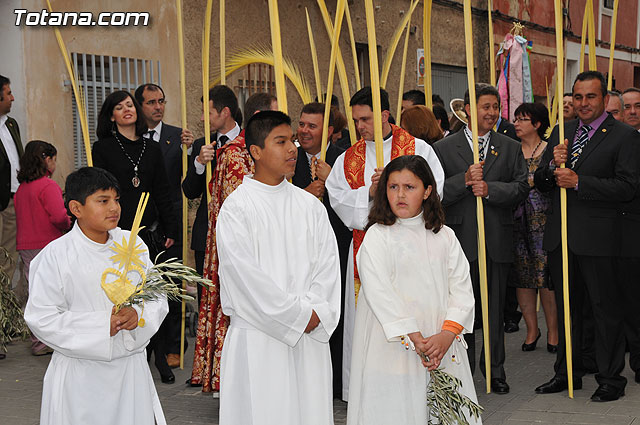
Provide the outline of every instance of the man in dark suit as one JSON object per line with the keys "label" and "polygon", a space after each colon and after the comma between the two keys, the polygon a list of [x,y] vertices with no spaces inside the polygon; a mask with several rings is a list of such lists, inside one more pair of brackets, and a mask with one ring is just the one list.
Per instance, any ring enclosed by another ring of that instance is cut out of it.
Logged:
{"label": "man in dark suit", "polygon": [[[579,119],[565,123],[565,144],[559,144],[558,127],[554,129],[540,166],[535,174],[535,184],[541,191],[550,192],[553,202],[547,218],[543,247],[549,253],[548,260],[551,277],[558,285],[562,282],[562,265],[559,188],[566,188],[568,233],[569,279],[574,389],[580,389],[585,371],[582,354],[583,320],[582,307],[585,302],[590,302],[594,318],[596,362],[598,369],[596,376],[599,387],[591,397],[592,401],[612,401],[623,395],[627,380],[620,374],[624,367],[625,349],[622,322],[622,304],[621,291],[615,277],[615,256],[619,253],[620,238],[616,236],[617,215],[622,203],[632,199],[638,187],[637,153],[640,136],[630,127],[621,123],[605,112],[608,96],[604,77],[598,71],[588,71],[577,75],[573,88],[573,104]],[[563,292],[559,286],[556,292],[559,323],[559,344],[555,366],[555,376],[548,382],[536,388],[536,393],[556,393],[568,388],[565,345]],[[566,168],[557,168],[565,162]]]}
{"label": "man in dark suit", "polygon": [[[159,144],[162,155],[169,184],[171,202],[179,220],[174,225],[174,232],[177,236],[175,244],[168,248],[161,257],[161,261],[173,258],[182,259],[182,192],[181,188],[182,172],[182,144],[189,148],[193,143],[193,134],[187,129],[183,129],[163,123],[166,101],[164,92],[160,86],[148,83],[140,86],[136,89],[134,96],[141,106],[144,117],[149,130],[145,136],[150,140]],[[181,302],[169,300],[169,312],[155,338],[163,341],[151,341],[152,349],[155,342],[165,344],[168,367],[178,367],[180,362]],[[185,336],[185,351],[188,344]]]}
{"label": "man in dark suit", "polygon": [[[202,276],[206,245],[208,226],[208,209],[206,181],[206,165],[211,162],[211,169],[215,168],[215,150],[230,141],[240,134],[240,127],[236,120],[239,110],[236,96],[228,86],[218,85],[209,90],[209,120],[211,133],[211,141],[210,145],[205,145],[205,138],[198,139],[194,143],[186,177],[182,184],[185,196],[190,199],[202,198],[197,211],[193,226],[191,247],[194,251],[196,269]],[[200,119],[204,121],[204,114]]]}
{"label": "man in dark suit", "polygon": [[[446,224],[455,231],[471,267],[471,275],[476,301],[476,322],[474,327],[479,328],[481,322],[476,205],[476,196],[483,197],[486,242],[489,314],[489,329],[491,356],[491,385],[493,391],[499,394],[507,394],[509,390],[504,369],[505,356],[503,315],[508,276],[513,258],[513,207],[526,197],[529,191],[527,166],[519,143],[492,130],[498,118],[500,101],[498,90],[487,84],[476,84],[476,97],[478,108],[478,132],[481,163],[473,164],[471,129],[467,126],[462,130],[437,142],[433,146],[445,172],[443,204],[445,210]],[[475,370],[475,339],[473,333],[465,335],[471,367]],[[465,95],[464,106],[467,117],[471,115],[468,90]],[[484,373],[484,346],[480,356],[480,370]]]}
{"label": "man in dark suit", "polygon": [[[325,161],[320,160],[324,111],[324,104],[314,102],[306,105],[302,109],[297,132],[297,138],[299,143],[296,167],[292,182],[296,186],[302,188],[316,196],[321,197],[328,214],[338,244],[340,259],[342,286],[344,287],[346,278],[349,249],[352,237],[352,233],[343,223],[330,205],[329,198],[325,193],[325,181],[328,176],[335,161],[344,151],[330,142],[333,131],[333,113],[330,112],[328,128],[328,140]],[[341,314],[339,323],[330,340],[333,374],[333,381],[334,397],[341,398],[342,394],[342,360],[344,319]],[[341,291],[342,295],[341,312],[344,308],[344,291]]]}
{"label": "man in dark suit", "polygon": [[[21,142],[18,124],[14,119],[8,116],[14,99],[8,78],[0,75],[0,141],[0,176],[1,180],[0,189],[0,246],[7,250],[12,261],[2,265],[9,276],[12,277],[18,260],[18,254],[16,250],[16,221],[13,197],[18,188],[17,173],[19,166],[19,160],[23,153],[23,147]],[[2,353],[0,358],[5,358]]]}

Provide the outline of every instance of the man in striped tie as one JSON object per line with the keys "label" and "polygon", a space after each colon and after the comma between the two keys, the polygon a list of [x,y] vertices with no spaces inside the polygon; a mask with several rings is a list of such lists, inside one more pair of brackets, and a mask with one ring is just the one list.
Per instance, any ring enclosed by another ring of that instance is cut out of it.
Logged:
{"label": "man in striped tie", "polygon": [[[577,76],[573,86],[573,103],[579,118],[565,123],[565,144],[559,144],[558,127],[554,129],[540,166],[535,174],[535,183],[539,190],[551,194],[553,205],[548,214],[543,247],[549,254],[548,261],[551,279],[555,283],[559,323],[564,324],[561,235],[560,224],[560,188],[566,188],[569,259],[569,279],[574,389],[580,389],[585,370],[581,343],[584,331],[583,308],[586,302],[590,302],[594,317],[596,361],[598,372],[595,377],[599,386],[591,397],[592,401],[600,402],[616,400],[624,394],[626,379],[620,374],[624,367],[625,348],[622,321],[622,299],[620,286],[616,279],[616,258],[619,254],[620,239],[617,217],[621,205],[633,198],[638,186],[637,156],[640,145],[640,135],[632,128],[614,119],[605,109],[609,97],[604,76],[596,71],[586,71]],[[540,394],[560,392],[568,388],[564,328],[560,325],[560,343],[554,368],[555,376],[548,382],[535,389]],[[564,163],[566,168],[558,168]]]}

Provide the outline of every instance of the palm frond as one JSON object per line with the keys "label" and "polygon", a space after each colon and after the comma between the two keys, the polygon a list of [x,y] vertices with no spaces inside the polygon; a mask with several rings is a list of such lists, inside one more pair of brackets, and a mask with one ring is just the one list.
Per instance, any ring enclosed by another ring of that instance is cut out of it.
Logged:
{"label": "palm frond", "polygon": [[[20,339],[25,340],[30,334],[29,330],[24,320],[22,311],[17,298],[14,292],[11,288],[11,278],[4,269],[0,266],[0,350],[6,352],[6,347],[8,343],[15,339]],[[0,263],[6,264],[12,262],[8,253],[4,248],[0,248]]]}
{"label": "palm frond", "polygon": [[[226,63],[225,75],[228,75],[241,68],[254,63],[261,63],[273,66],[275,65],[274,55],[272,49],[263,45],[258,45],[240,50],[233,53],[228,56]],[[284,71],[285,76],[289,79],[296,89],[304,104],[309,103],[313,100],[310,88],[302,72],[297,64],[290,58],[285,56],[283,59]],[[221,71],[218,65],[214,70],[210,86],[219,84],[221,79]]]}
{"label": "palm frond", "polygon": [[213,285],[211,280],[201,277],[194,269],[183,264],[177,258],[173,258],[166,261],[156,264],[147,272],[145,281],[141,284],[137,286],[135,290],[121,305],[117,306],[117,310],[127,306],[140,305],[146,302],[154,301],[164,297],[176,301],[186,301],[194,299],[179,285],[183,281],[192,286],[198,285],[209,286]]}
{"label": "palm frond", "polygon": [[411,5],[408,12],[406,13],[404,17],[398,25],[391,39],[383,65],[380,81],[380,86],[386,89],[386,85],[391,65],[395,52],[403,31],[406,27],[411,18],[413,12],[420,0],[414,0]]}

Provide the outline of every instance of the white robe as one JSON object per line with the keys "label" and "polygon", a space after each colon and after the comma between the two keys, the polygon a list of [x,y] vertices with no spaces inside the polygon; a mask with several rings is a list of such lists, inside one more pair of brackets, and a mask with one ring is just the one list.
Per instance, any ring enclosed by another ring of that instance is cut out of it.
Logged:
{"label": "white robe", "polygon": [[[31,330],[39,340],[53,348],[54,352],[44,377],[40,425],[105,425],[122,424],[153,425],[166,423],[147,362],[145,348],[153,334],[157,331],[168,311],[167,299],[145,303],[143,316],[146,324],[131,331],[123,330],[110,337],[110,318],[113,305],[101,287],[101,277],[104,269],[117,267],[110,258],[114,253],[110,249],[114,241],[121,243],[123,236],[128,240],[130,232],[116,228],[110,231],[108,243],[100,244],[88,239],[76,223],[70,232],[47,245],[35,258],[31,264],[29,297],[24,316]],[[151,265],[147,252],[141,256],[148,269]],[[137,275],[129,274],[135,285]],[[136,306],[137,313],[140,318],[141,309]]]}
{"label": "white robe", "polygon": [[[339,320],[340,308],[340,271],[337,245],[325,208],[317,198],[285,181],[276,186],[268,186],[246,175],[241,185],[225,200],[219,215],[216,229],[223,312],[232,318],[224,343],[221,359],[220,425],[253,425],[264,424],[293,425],[333,425],[332,378],[329,339]],[[321,320],[319,326],[309,334],[304,333],[313,309]]]}
{"label": "white robe", "polygon": [[[385,425],[389,424],[424,425],[428,420],[426,391],[429,375],[415,351],[407,350],[400,342],[400,336],[419,331],[426,337],[439,333],[446,319],[462,325],[465,333],[470,332],[473,325],[474,299],[467,260],[453,231],[445,226],[437,233],[425,229],[422,215],[409,219],[399,219],[391,226],[375,224],[368,230],[357,256],[359,272],[362,284],[356,313],[347,424],[352,425]],[[440,368],[462,380],[461,392],[477,402],[473,381],[465,348],[464,338],[456,338],[442,360]]]}
{"label": "white robe", "polygon": [[[332,207],[345,225],[351,229],[363,230],[366,226],[370,207],[369,196],[369,189],[376,165],[375,142],[366,140],[364,180],[366,185],[355,190],[350,187],[344,173],[344,163],[345,153],[338,157],[325,184]],[[343,384],[343,400],[348,401],[349,368],[351,360],[352,342],[355,313],[354,272],[353,261],[353,241],[349,251],[347,267],[347,276],[345,284],[345,294],[342,380]],[[442,200],[445,176],[444,171],[432,147],[422,139],[415,138],[415,154],[424,157],[429,165],[436,181],[438,194]],[[391,161],[392,136],[383,141],[383,157],[385,166]]]}

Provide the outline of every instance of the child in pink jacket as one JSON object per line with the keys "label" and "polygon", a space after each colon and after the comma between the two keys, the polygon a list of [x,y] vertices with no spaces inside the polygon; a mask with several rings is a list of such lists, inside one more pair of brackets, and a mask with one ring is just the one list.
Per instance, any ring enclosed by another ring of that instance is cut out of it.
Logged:
{"label": "child in pink jacket", "polygon": [[[56,182],[50,178],[56,167],[56,148],[47,142],[35,140],[27,144],[23,155],[20,160],[20,169],[17,177],[20,185],[14,197],[17,230],[16,237],[16,247],[23,261],[25,278],[29,281],[29,266],[34,257],[50,242],[58,238],[70,227],[71,223],[64,204],[61,189]],[[32,355],[38,355],[50,354],[52,350],[32,336]]]}

